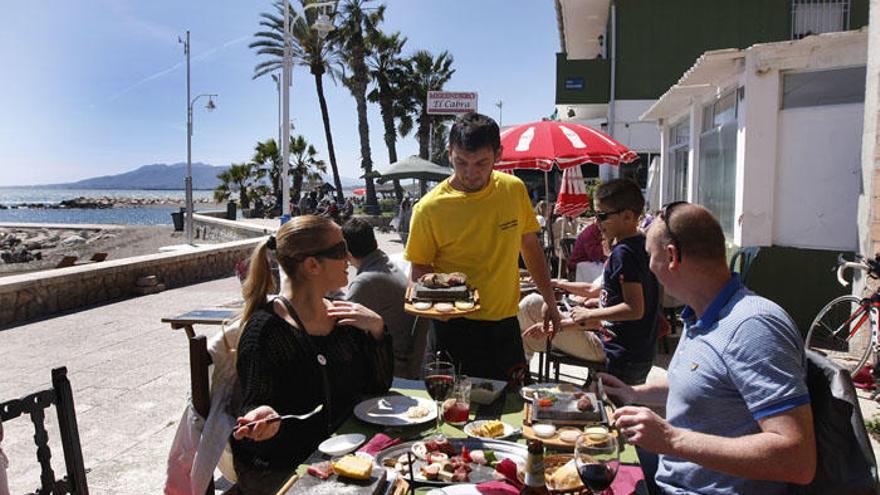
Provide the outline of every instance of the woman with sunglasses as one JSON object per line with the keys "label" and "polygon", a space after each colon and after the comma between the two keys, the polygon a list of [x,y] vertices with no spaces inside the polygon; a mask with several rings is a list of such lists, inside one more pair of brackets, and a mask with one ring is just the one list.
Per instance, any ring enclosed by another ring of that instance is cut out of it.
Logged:
{"label": "woman with sunglasses", "polygon": [[[256,422],[253,426],[236,428],[232,445],[239,486],[243,493],[275,493],[302,461],[350,415],[354,407],[364,396],[384,393],[389,389],[392,379],[393,360],[391,339],[380,316],[362,305],[325,299],[325,295],[347,285],[348,252],[340,227],[327,218],[308,215],[293,218],[282,226],[276,234],[258,247],[251,257],[250,270],[243,287],[245,307],[242,319],[244,325],[238,348],[237,370],[241,389],[240,425]],[[275,290],[268,259],[271,250],[288,278],[277,297],[268,299]],[[320,405],[324,406],[319,413],[304,420],[267,421],[280,415],[308,413]]]}

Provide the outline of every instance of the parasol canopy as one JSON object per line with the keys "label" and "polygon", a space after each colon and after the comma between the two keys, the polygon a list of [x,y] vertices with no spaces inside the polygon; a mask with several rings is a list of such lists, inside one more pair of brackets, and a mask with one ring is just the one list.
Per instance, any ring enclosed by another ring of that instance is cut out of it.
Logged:
{"label": "parasol canopy", "polygon": [[561,170],[587,163],[605,165],[617,165],[631,162],[637,159],[637,154],[604,133],[585,125],[569,122],[546,120],[512,126],[501,131],[501,144],[503,148],[501,160],[495,165],[496,169],[538,169],[547,172],[556,164]]}
{"label": "parasol canopy", "polygon": [[380,184],[390,180],[398,179],[416,179],[439,182],[449,177],[452,173],[451,169],[438,165],[414,155],[407,157],[392,164],[387,168],[378,172],[377,180]]}
{"label": "parasol canopy", "polygon": [[560,189],[554,209],[554,213],[558,215],[564,215],[570,217],[576,217],[590,208],[590,199],[587,193],[580,167],[572,167],[564,169]]}

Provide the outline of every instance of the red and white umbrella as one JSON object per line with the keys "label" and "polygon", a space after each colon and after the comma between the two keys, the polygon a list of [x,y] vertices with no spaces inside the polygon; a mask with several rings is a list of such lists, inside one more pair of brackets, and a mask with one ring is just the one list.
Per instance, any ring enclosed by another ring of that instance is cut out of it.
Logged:
{"label": "red and white umbrella", "polygon": [[362,196],[366,194],[366,188],[354,188],[352,192],[353,194],[358,196]]}
{"label": "red and white umbrella", "polygon": [[501,142],[503,149],[501,160],[495,165],[495,169],[539,169],[545,171],[550,171],[555,163],[562,170],[586,163],[613,165],[631,162],[638,158],[637,154],[604,133],[585,125],[568,122],[546,120],[512,126],[501,131]]}
{"label": "red and white umbrella", "polygon": [[570,217],[577,217],[582,213],[590,208],[590,199],[587,193],[580,167],[568,167],[563,172],[562,181],[560,191],[555,206],[554,213],[558,215],[564,215]]}

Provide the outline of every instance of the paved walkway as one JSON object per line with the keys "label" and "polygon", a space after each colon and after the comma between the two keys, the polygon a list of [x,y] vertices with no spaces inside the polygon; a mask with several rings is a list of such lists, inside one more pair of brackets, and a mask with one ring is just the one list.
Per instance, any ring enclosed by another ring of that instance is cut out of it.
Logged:
{"label": "paved walkway", "polygon": [[[50,369],[67,365],[72,384],[85,462],[89,469],[88,480],[91,494],[158,494],[164,485],[166,456],[184,405],[189,386],[187,344],[183,331],[173,331],[159,318],[198,308],[227,304],[240,298],[240,284],[232,277],[87,309],[0,331],[0,399],[18,397],[50,386]],[[32,440],[33,431],[28,421],[19,419],[6,424],[3,448],[10,457],[11,493],[28,493],[38,486],[39,472]],[[62,470],[61,449],[52,412],[48,422],[56,469]],[[394,234],[379,234],[380,246],[389,253],[400,253],[402,246]],[[877,404],[865,400],[862,406],[867,418],[877,412]],[[562,373],[583,376],[581,369],[566,367]],[[196,327],[205,333],[213,327]],[[664,372],[656,366],[651,375]]]}

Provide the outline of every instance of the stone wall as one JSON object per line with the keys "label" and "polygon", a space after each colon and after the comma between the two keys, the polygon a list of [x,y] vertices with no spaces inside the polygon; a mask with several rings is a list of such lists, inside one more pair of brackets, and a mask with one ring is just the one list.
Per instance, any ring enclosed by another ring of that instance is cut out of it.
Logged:
{"label": "stone wall", "polygon": [[166,288],[174,288],[205,281],[235,275],[235,262],[248,257],[260,241],[256,238],[203,247],[191,250],[148,255],[104,262],[5,277],[0,280],[0,328],[14,325],[36,318],[91,305],[101,304],[117,299],[135,295],[135,284],[138,278],[154,274]]}
{"label": "stone wall", "polygon": [[217,218],[200,214],[193,214],[193,236],[196,241],[200,240],[216,242],[226,242],[244,239],[249,239],[266,236],[272,233],[272,230],[254,225],[250,225],[240,222],[227,220],[224,218]]}

